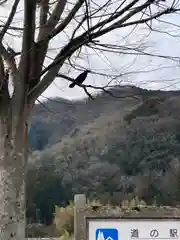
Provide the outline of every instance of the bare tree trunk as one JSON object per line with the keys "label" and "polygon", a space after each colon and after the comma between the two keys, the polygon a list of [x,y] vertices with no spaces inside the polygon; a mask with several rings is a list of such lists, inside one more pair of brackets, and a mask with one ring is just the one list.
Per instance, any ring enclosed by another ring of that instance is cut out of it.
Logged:
{"label": "bare tree trunk", "polygon": [[25,239],[25,212],[26,207],[25,200],[25,181],[27,162],[27,133],[28,127],[25,120],[23,117],[13,118],[11,113],[0,116],[0,232],[0,239],[7,240],[11,239],[14,240],[16,239],[21,240]]}

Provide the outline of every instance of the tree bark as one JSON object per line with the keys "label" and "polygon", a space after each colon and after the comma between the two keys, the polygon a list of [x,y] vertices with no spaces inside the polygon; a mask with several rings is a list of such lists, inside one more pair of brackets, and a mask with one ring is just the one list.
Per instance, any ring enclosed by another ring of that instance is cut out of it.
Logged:
{"label": "tree bark", "polygon": [[25,240],[25,231],[26,219],[25,214],[26,210],[25,189],[25,182],[27,163],[27,140],[28,126],[26,120],[23,116],[19,116],[14,118],[10,111],[3,111],[0,115],[0,239],[7,240]]}

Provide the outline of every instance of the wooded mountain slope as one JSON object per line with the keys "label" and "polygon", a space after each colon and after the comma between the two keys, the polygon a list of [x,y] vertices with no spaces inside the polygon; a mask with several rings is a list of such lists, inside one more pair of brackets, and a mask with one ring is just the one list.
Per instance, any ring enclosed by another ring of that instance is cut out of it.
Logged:
{"label": "wooded mountain slope", "polygon": [[[33,151],[30,161],[29,180],[28,190],[29,198],[29,217],[33,215],[34,208],[39,208],[41,213],[41,218],[47,218],[43,214],[43,209],[48,209],[51,214],[54,208],[54,204],[66,204],[68,200],[72,199],[74,193],[85,193],[90,197],[95,197],[103,201],[120,202],[120,200],[137,196],[143,199],[148,203],[152,203],[155,201],[160,204],[173,205],[179,203],[180,199],[180,164],[180,91],[149,91],[130,86],[125,87],[117,87],[111,90],[113,97],[105,93],[100,94],[93,100],[85,100],[74,102],[63,99],[52,99],[44,103],[45,107],[41,105],[37,105],[34,110],[32,116],[32,127],[30,133],[30,140]],[[32,183],[36,187],[32,190]]]}

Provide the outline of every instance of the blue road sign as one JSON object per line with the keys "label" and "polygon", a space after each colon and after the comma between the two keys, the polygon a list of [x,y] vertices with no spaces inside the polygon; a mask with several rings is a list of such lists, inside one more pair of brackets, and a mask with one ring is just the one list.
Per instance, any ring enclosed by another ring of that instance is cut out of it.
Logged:
{"label": "blue road sign", "polygon": [[106,229],[100,228],[101,229],[97,229],[96,232],[96,240],[118,240],[118,230],[113,228]]}

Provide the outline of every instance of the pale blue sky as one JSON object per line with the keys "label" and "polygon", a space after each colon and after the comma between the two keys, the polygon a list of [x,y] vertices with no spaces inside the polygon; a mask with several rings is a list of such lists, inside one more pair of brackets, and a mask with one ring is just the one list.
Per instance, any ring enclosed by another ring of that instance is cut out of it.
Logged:
{"label": "pale blue sky", "polygon": [[[175,63],[167,59],[157,58],[145,56],[119,55],[107,53],[100,53],[100,52],[90,50],[88,57],[84,57],[81,61],[77,62],[86,68],[86,67],[98,72],[111,73],[116,74],[120,73],[125,74],[123,77],[119,78],[116,83],[120,82],[122,84],[134,84],[143,88],[160,89],[180,89],[180,67],[177,62]],[[165,33],[151,32],[150,35],[147,27],[143,26],[138,27],[134,32],[127,37],[127,36],[132,29],[128,28],[113,31],[100,39],[101,42],[110,43],[115,43],[117,42],[125,46],[134,44],[138,45],[142,45],[148,53],[180,57],[180,28],[177,26],[180,25],[180,15],[175,14],[162,17],[162,20],[176,25],[161,23],[154,21],[153,27],[162,31],[168,32],[169,34]],[[85,97],[84,91],[80,88],[76,86],[73,90],[68,88],[68,81],[60,79],[56,79],[52,85],[44,92],[43,96],[49,97],[53,97],[57,96],[71,99]],[[96,75],[92,75],[90,73],[85,83],[100,86],[107,83],[109,79]],[[62,35],[55,38],[52,42],[51,47],[56,50],[49,51],[49,56],[53,57],[57,51],[66,39],[65,35]],[[21,39],[10,36],[7,36],[5,42],[12,46],[18,51],[21,45]],[[13,1],[9,1],[5,6],[0,8],[0,19],[3,20],[7,16],[9,8]],[[76,77],[80,72],[72,70],[68,72],[69,68],[65,65],[61,71],[68,73],[69,76]],[[16,25],[20,26],[22,21],[22,3],[16,18]],[[73,26],[72,25],[67,32],[72,30]],[[131,72],[138,72],[133,74],[126,74]],[[164,3],[169,5],[169,2]],[[171,35],[176,35],[175,37]]]}

